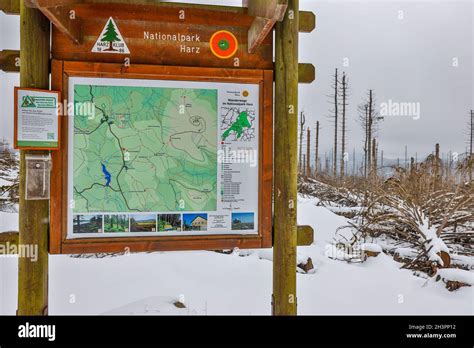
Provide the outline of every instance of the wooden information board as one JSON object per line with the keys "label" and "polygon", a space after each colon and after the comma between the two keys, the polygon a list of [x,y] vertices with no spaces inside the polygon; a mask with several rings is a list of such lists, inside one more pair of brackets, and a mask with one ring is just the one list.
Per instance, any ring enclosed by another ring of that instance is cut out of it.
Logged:
{"label": "wooden information board", "polygon": [[67,253],[218,249],[271,247],[272,231],[273,43],[270,35],[254,54],[247,53],[247,34],[253,19],[245,14],[163,6],[158,13],[145,6],[88,4],[75,6],[74,10],[82,20],[82,43],[75,43],[57,29],[53,29],[52,54],[52,86],[74,108],[68,108],[68,115],[61,118],[63,149],[53,154],[50,253]]}

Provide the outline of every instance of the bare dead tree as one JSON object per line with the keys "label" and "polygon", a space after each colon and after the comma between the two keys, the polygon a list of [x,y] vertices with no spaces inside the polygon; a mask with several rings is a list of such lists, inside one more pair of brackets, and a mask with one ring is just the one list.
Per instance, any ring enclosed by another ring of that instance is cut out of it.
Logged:
{"label": "bare dead tree", "polygon": [[[303,154],[303,165],[302,163],[303,168],[306,168],[306,156],[307,155]],[[302,172],[304,176],[305,178],[306,176],[306,172]]]}
{"label": "bare dead tree", "polygon": [[316,129],[315,148],[315,176],[318,172],[319,156],[319,121],[317,121],[316,124]]}
{"label": "bare dead tree", "polygon": [[338,136],[338,97],[339,93],[338,88],[338,69],[335,69],[334,84],[334,139],[333,160],[333,175],[335,179],[337,176],[337,158]]}
{"label": "bare dead tree", "polygon": [[372,158],[371,154],[372,148],[372,140],[375,136],[377,132],[379,124],[383,119],[375,110],[375,98],[373,90],[369,90],[367,100],[358,107],[359,113],[359,122],[365,134],[364,147],[364,177],[367,177],[368,173],[372,167]]}
{"label": "bare dead tree", "polygon": [[373,138],[372,143],[372,159],[371,164],[372,162],[372,168],[371,172],[374,179],[377,177],[377,160],[378,156],[377,151],[377,146],[378,146],[376,138]]}
{"label": "bare dead tree", "polygon": [[473,152],[473,146],[474,128],[474,110],[471,110],[470,115],[470,123],[468,124],[469,136],[469,155],[472,156]]}
{"label": "bare dead tree", "polygon": [[345,174],[345,161],[347,157],[345,151],[346,153],[346,110],[348,105],[347,101],[348,93],[348,80],[347,76],[345,72],[343,72],[342,80],[341,82],[340,91],[342,98],[342,104],[341,102],[342,110],[342,120],[341,141],[342,139],[341,150],[340,175],[342,179]]}
{"label": "bare dead tree", "polygon": [[308,177],[312,176],[311,175],[311,169],[310,152],[311,134],[310,127],[308,127],[307,130],[307,139],[306,160],[305,175]]}
{"label": "bare dead tree", "polygon": [[352,166],[353,164],[352,171],[352,176],[355,176],[356,174],[356,155],[355,148],[353,148],[353,152],[352,161],[353,161]]}
{"label": "bare dead tree", "polygon": [[303,146],[304,126],[306,122],[304,111],[302,111],[300,115],[300,122],[299,127],[300,125],[299,144],[299,161],[298,165],[300,174],[302,171],[302,154],[303,154],[302,150]]}
{"label": "bare dead tree", "polygon": [[472,180],[473,168],[472,168],[474,160],[473,157],[473,146],[474,126],[474,110],[471,110],[470,117],[470,122],[468,126],[469,132],[469,152],[468,159],[469,177],[469,181],[472,182]]}
{"label": "bare dead tree", "polygon": [[440,150],[440,146],[438,142],[435,146],[435,151],[434,166],[435,170],[434,177],[434,189],[437,190],[440,188],[441,184],[441,178],[442,176],[440,171],[441,167]]}

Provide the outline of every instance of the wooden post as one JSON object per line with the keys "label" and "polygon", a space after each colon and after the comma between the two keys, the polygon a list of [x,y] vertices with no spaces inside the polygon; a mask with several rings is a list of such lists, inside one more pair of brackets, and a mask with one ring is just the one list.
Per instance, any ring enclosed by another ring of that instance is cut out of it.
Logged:
{"label": "wooden post", "polygon": [[275,155],[274,190],[275,201],[274,208],[274,226],[272,315],[297,315],[296,284],[297,218],[296,220],[298,159],[298,54],[299,0],[289,0],[287,12],[282,22],[278,22],[276,26],[275,45],[275,88],[276,92],[275,105],[275,131],[279,134],[275,139],[274,151]]}
{"label": "wooden post", "polygon": [[[19,215],[19,245],[26,245],[38,249],[36,262],[26,257],[19,257],[18,298],[18,315],[46,315],[48,304],[48,230],[49,222],[48,213],[49,201],[45,200],[31,201],[25,201],[26,177],[25,155],[29,151],[20,151]],[[39,10],[26,7],[21,0],[20,16],[20,86],[25,87],[49,89],[49,82],[50,36],[50,23]],[[39,154],[43,152],[37,151],[33,153]]]}

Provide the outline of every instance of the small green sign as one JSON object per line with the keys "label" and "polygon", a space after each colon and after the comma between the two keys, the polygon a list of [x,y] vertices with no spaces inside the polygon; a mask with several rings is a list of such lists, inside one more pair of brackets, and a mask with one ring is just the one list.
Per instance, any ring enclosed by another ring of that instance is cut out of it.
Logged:
{"label": "small green sign", "polygon": [[23,96],[22,101],[21,107],[32,108],[55,108],[57,107],[56,102],[56,98],[52,97],[37,97],[26,95],[27,96]]}

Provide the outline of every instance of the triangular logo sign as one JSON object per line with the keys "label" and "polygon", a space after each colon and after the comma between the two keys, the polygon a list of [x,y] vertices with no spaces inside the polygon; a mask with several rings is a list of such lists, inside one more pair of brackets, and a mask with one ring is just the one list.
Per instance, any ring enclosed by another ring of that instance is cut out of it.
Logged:
{"label": "triangular logo sign", "polygon": [[28,96],[23,97],[23,102],[21,106],[22,107],[36,107],[36,103],[35,105],[33,98],[27,95]]}
{"label": "triangular logo sign", "polygon": [[108,53],[125,54],[129,54],[130,52],[115,22],[111,16],[107,22],[97,40],[93,48],[92,47],[92,52],[97,53]]}

